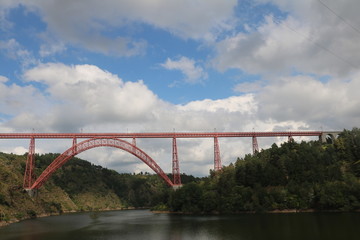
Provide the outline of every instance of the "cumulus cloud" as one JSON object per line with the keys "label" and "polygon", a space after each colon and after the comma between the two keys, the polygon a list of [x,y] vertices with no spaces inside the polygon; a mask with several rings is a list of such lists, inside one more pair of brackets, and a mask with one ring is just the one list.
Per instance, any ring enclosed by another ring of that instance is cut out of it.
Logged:
{"label": "cumulus cloud", "polygon": [[39,55],[42,57],[46,57],[65,52],[67,48],[66,49],[66,44],[62,41],[58,39],[55,38],[49,34],[40,34],[40,38],[44,41],[43,42],[40,47]]}
{"label": "cumulus cloud", "polygon": [[207,74],[203,69],[202,67],[198,66],[196,66],[196,64],[195,60],[182,56],[177,60],[172,60],[168,58],[165,63],[161,64],[162,67],[169,70],[178,70],[182,72],[182,73],[185,77],[185,82],[192,83],[197,83],[202,81],[202,80],[207,78]]}
{"label": "cumulus cloud", "polygon": [[[147,41],[125,34],[113,34],[118,30],[122,30],[126,32],[137,24],[142,23],[157,29],[162,29],[184,39],[192,39],[210,41],[214,41],[222,32],[231,30],[234,26],[234,20],[233,13],[234,9],[237,4],[237,0],[220,1],[222,0],[182,1],[170,1],[164,0],[150,1],[146,0],[136,1],[127,0],[115,1],[108,0],[102,1],[89,0],[85,4],[81,1],[67,1],[66,3],[53,0],[32,0],[30,1],[17,1],[30,10],[38,13],[47,25],[47,34],[53,38],[57,38],[61,39],[65,42],[85,48],[91,51],[98,52],[109,55],[128,56],[143,54],[147,45]],[[41,54],[45,55],[58,50],[47,44],[41,48]],[[6,1],[2,5],[3,12],[10,8],[16,7],[18,4],[11,4]],[[5,14],[0,14],[0,19],[4,18]]]}
{"label": "cumulus cloud", "polygon": [[7,17],[9,9],[16,7],[20,2],[22,0],[0,0],[0,30],[6,31],[12,28],[13,27],[13,23],[7,20]]}
{"label": "cumulus cloud", "polygon": [[[130,82],[122,79],[117,75],[93,65],[68,65],[60,63],[39,64],[32,54],[15,39],[0,39],[0,52],[22,64],[23,69],[22,82],[10,80],[10,76],[0,76],[0,132],[28,132],[34,130],[40,132],[111,132],[224,131],[276,131],[325,129],[338,130],[355,126],[360,122],[359,104],[360,72],[354,67],[360,63],[359,52],[359,33],[315,0],[296,1],[276,0],[255,0],[259,7],[273,4],[281,13],[281,19],[276,14],[256,15],[257,22],[247,22],[247,18],[234,18],[234,9],[242,9],[235,0],[173,1],[160,0],[120,1],[73,1],[62,2],[53,0],[8,1],[0,0],[0,28],[4,31],[13,27],[7,20],[7,11],[21,3],[23,7],[41,17],[46,26],[45,32],[36,35],[44,42],[39,47],[39,56],[46,57],[65,52],[72,46],[79,46],[94,52],[120,56],[131,56],[144,54],[149,43],[146,39],[140,39],[134,27],[151,26],[153,30],[164,30],[184,40],[195,40],[203,47],[215,49],[207,56],[216,70],[225,71],[234,68],[244,73],[257,74],[259,82],[246,81],[235,85],[232,90],[240,96],[231,96],[220,99],[202,99],[178,105],[164,101],[148,88],[145,81]],[[178,139],[178,147],[181,172],[205,176],[213,165],[213,139]],[[119,171],[150,171],[147,166],[121,150],[95,149],[79,156],[107,167],[113,167]],[[209,78],[203,66],[212,65],[179,55],[178,59],[169,58],[160,65],[163,69],[179,71],[187,83],[199,83]],[[171,171],[171,139],[138,139],[137,144],[158,162],[167,173]],[[251,139],[219,139],[223,164],[228,164],[243,154],[251,152]],[[327,0],[327,4],[354,26],[360,26],[360,20],[357,10],[360,3],[354,0],[339,1]],[[62,152],[73,143],[65,140],[60,142],[37,141],[37,152]],[[27,150],[28,140],[23,146],[3,144],[4,151],[20,153]],[[265,139],[257,139],[261,147],[267,147],[275,141],[280,142],[287,139]]]}
{"label": "cumulus cloud", "polygon": [[257,110],[257,104],[255,101],[254,96],[249,94],[250,95],[239,96],[235,96],[224,99],[214,100],[208,99],[196,101],[193,101],[185,105],[180,107],[181,110],[196,111],[201,111],[214,113],[223,112],[242,114],[254,114]]}
{"label": "cumulus cloud", "polygon": [[256,92],[262,89],[265,84],[265,83],[260,81],[256,81],[254,82],[246,82],[240,83],[235,86],[233,90],[236,92],[243,93],[247,93]]}
{"label": "cumulus cloud", "polygon": [[[217,55],[213,61],[214,66],[218,69],[223,71],[228,69],[235,68],[254,74],[266,74],[271,75],[298,72],[303,72],[321,75],[348,76],[355,71],[360,62],[360,58],[358,54],[360,47],[357,43],[360,38],[360,34],[332,13],[317,1],[303,1],[259,0],[258,3],[271,3],[277,6],[287,15],[282,20],[273,15],[266,16],[264,22],[252,27],[248,27],[248,32],[239,32],[233,36],[229,36],[218,43],[216,47]],[[347,4],[343,2],[327,1],[340,14],[356,25],[360,22],[359,16],[352,11],[360,4],[359,1],[347,0]]]}
{"label": "cumulus cloud", "polygon": [[17,61],[25,68],[28,67],[33,66],[38,63],[38,59],[37,61],[31,52],[30,52],[22,46],[14,39],[11,39],[7,40],[0,40],[0,52],[3,52],[7,57]]}
{"label": "cumulus cloud", "polygon": [[[319,129],[321,125],[326,129],[335,129],[350,128],[360,121],[360,113],[357,107],[360,103],[358,94],[360,74],[354,74],[346,84],[336,78],[323,82],[309,76],[285,77],[264,87],[255,93],[214,100],[208,99],[193,101],[179,106],[165,102],[156,96],[142,81],[128,82],[111,73],[93,65],[66,65],[58,63],[48,63],[39,65],[24,72],[24,79],[29,85],[6,84],[10,81],[4,76],[0,77],[0,95],[2,115],[9,116],[0,122],[0,130],[5,131],[29,131],[33,128],[41,132],[68,132],[84,130],[86,132],[118,132],[215,131],[281,131]],[[191,174],[206,175],[213,166],[213,139],[179,139],[178,144],[181,171]],[[81,156],[97,164],[113,168],[119,171],[150,171],[147,166],[123,151],[104,150],[84,152]],[[138,139],[137,144],[163,167],[166,172],[171,172],[171,139],[156,140],[152,139]],[[221,155],[224,165],[228,164],[240,156],[251,151],[251,141],[247,139],[220,139]],[[55,144],[48,142],[39,143],[38,152],[61,152],[71,145],[71,141]],[[269,146],[274,142],[281,142],[287,139],[258,139],[261,148]],[[22,148],[3,147],[6,151],[13,152],[27,149],[26,143]],[[41,92],[31,85],[42,84],[45,91]]]}
{"label": "cumulus cloud", "polygon": [[[255,127],[259,130],[271,130],[273,123],[265,121],[253,121],[257,113],[258,104],[252,94],[215,100],[209,99],[191,102],[184,105],[175,105],[163,101],[150,91],[142,81],[134,82],[128,82],[111,73],[92,65],[75,65],[71,66],[58,63],[49,63],[40,65],[24,72],[24,78],[29,86],[5,85],[8,80],[4,77],[1,78],[1,86],[5,95],[1,95],[2,100],[11,99],[10,96],[24,96],[18,99],[21,107],[17,107],[17,112],[12,114],[13,109],[9,101],[0,101],[4,104],[3,113],[12,116],[0,123],[1,129],[11,129],[11,131],[29,131],[33,128],[40,132],[70,132],[83,130],[87,132],[124,132],[128,130],[137,132],[154,131],[215,131],[248,131]],[[209,167],[213,165],[213,143],[208,139],[202,140],[179,140],[179,149],[182,153],[181,158],[184,163],[183,171],[191,174],[206,175],[210,169],[204,168],[204,164]],[[159,140],[138,140],[138,145],[159,162],[165,171],[171,171],[171,139]],[[132,168],[143,171],[148,171],[147,166],[137,163],[130,159],[123,164],[119,164],[120,159],[129,159],[117,151],[104,151],[93,154],[93,152],[83,153],[83,157],[99,164],[104,164],[98,159],[108,159],[107,166],[115,166],[122,171]],[[58,144],[43,143],[41,151],[48,152],[60,152],[66,149]],[[224,152],[224,165],[234,160],[235,156]],[[39,92],[30,85],[35,84],[43,84],[44,92]],[[239,145],[229,143],[227,146],[234,150],[239,149]],[[198,152],[198,156],[194,157],[194,149]],[[39,106],[39,101],[43,103],[44,107]],[[239,140],[238,144],[247,141]],[[69,141],[66,146],[72,146]],[[234,152],[241,154],[238,150]],[[189,168],[193,162],[193,167]]]}
{"label": "cumulus cloud", "polygon": [[[68,132],[85,130],[83,132],[118,132],[219,131],[265,131],[316,130],[322,126],[326,129],[335,129],[350,128],[360,120],[360,113],[357,108],[360,102],[358,94],[360,73],[353,75],[350,81],[345,83],[335,78],[322,83],[310,76],[285,77],[275,82],[270,82],[260,91],[215,100],[207,99],[195,101],[180,105],[165,102],[155,95],[142,81],[134,82],[124,81],[118,76],[93,65],[66,65],[58,63],[49,63],[40,65],[24,72],[24,79],[28,82],[28,86],[7,85],[8,79],[0,76],[0,95],[2,114],[9,116],[0,122],[0,130],[5,131],[29,131],[33,128],[41,132]],[[179,139],[178,144],[181,171],[189,174],[206,175],[213,166],[213,139]],[[121,171],[150,171],[147,166],[123,151],[102,149],[82,153],[81,157],[88,159],[95,163]],[[137,145],[155,159],[166,172],[171,172],[171,139],[137,139]],[[251,139],[220,139],[221,155],[223,164],[227,165],[239,156],[251,152]],[[47,141],[38,144],[37,152],[62,152],[72,145],[70,140],[55,144]],[[260,148],[266,148],[274,142],[287,141],[283,139],[259,139]],[[27,149],[27,142],[22,148],[4,147],[6,151],[12,152]],[[31,85],[42,84],[45,91],[41,93]]]}
{"label": "cumulus cloud", "polygon": [[259,96],[259,100],[262,104],[260,105],[259,114],[262,118],[272,118],[278,121],[285,121],[298,119],[302,119],[309,123],[315,128],[323,127],[335,129],[351,128],[357,125],[360,120],[360,112],[357,107],[360,102],[360,98],[354,89],[360,89],[359,73],[352,76],[352,80],[344,82],[338,79],[332,79],[326,82],[321,82],[314,78],[306,76],[286,77],[275,83],[264,88]]}
{"label": "cumulus cloud", "polygon": [[67,128],[74,130],[84,125],[101,123],[150,121],[153,117],[152,111],[163,102],[158,99],[156,95],[150,91],[142,81],[134,82],[123,82],[119,77],[92,65],[83,65],[69,66],[57,63],[50,63],[48,64],[43,64],[26,72],[23,77],[28,81],[43,83],[46,87],[46,92],[51,96],[55,106],[52,110],[52,114],[49,117],[50,126],[58,131],[63,131]]}
{"label": "cumulus cloud", "polygon": [[0,114],[2,114],[9,117],[13,117],[24,112],[31,112],[41,114],[48,109],[49,106],[46,103],[46,97],[41,94],[39,90],[34,87],[30,85],[26,86],[21,86],[14,84],[9,84],[9,79],[3,76],[0,76]]}

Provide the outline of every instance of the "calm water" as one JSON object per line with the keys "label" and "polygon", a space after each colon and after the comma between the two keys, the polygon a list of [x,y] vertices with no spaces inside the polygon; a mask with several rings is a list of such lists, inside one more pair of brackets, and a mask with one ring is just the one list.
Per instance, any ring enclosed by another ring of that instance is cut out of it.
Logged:
{"label": "calm water", "polygon": [[239,240],[246,239],[288,239],[295,240],[324,239],[328,240],[335,239],[343,240],[360,239],[360,213],[312,213],[290,214],[246,214],[231,216],[190,216],[166,214],[156,214],[146,210],[130,210],[128,211],[116,211],[96,213],[87,213],[73,214],[29,220],[14,224],[0,229],[0,240],[7,240],[13,239],[30,240],[44,239],[48,240],[59,239],[63,240],[96,239],[139,239],[143,240],[152,239],[160,240],[201,239],[235,239]]}

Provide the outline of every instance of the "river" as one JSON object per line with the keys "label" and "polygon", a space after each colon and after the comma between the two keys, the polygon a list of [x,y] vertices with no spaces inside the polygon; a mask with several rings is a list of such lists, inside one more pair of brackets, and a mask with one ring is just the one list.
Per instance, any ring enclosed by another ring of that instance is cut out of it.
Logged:
{"label": "river", "polygon": [[153,239],[160,240],[179,240],[183,239],[200,240],[215,240],[220,239],[229,240],[233,239],[240,240],[252,240],[256,239],[279,240],[283,239],[300,240],[320,239],[328,240],[337,239],[345,240],[360,239],[360,213],[308,213],[254,214],[208,216],[201,216],[153,213],[147,210],[127,210],[125,211],[116,211],[68,214],[57,216],[33,219],[24,221],[0,228],[0,240],[7,240],[19,239],[24,240],[79,240],[83,239],[92,240],[138,239],[143,240]]}

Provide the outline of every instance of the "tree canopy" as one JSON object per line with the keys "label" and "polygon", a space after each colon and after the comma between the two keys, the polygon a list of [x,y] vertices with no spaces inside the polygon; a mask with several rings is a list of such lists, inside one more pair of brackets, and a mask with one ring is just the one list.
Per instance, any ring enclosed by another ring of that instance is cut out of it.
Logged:
{"label": "tree canopy", "polygon": [[306,210],[310,209],[317,210],[330,210],[351,211],[360,209],[360,131],[357,127],[352,130],[344,130],[333,144],[323,143],[318,141],[302,142],[298,143],[292,140],[279,145],[273,144],[270,148],[253,155],[247,155],[242,158],[238,158],[235,163],[224,167],[219,173],[211,172],[210,176],[200,182],[187,185],[171,194],[168,204],[169,209],[173,211],[210,213],[214,212],[225,213],[283,210],[287,209]]}

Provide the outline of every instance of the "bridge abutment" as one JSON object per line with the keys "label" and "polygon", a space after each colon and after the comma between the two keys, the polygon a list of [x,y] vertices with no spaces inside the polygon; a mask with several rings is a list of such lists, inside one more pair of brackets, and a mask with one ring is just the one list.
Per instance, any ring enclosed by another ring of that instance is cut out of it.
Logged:
{"label": "bridge abutment", "polygon": [[31,198],[37,197],[38,195],[38,189],[25,189],[25,190]]}
{"label": "bridge abutment", "polygon": [[181,188],[182,186],[182,184],[178,185],[174,185],[172,186],[173,190],[176,190]]}
{"label": "bridge abutment", "polygon": [[319,140],[323,143],[326,143],[329,136],[330,140],[331,138],[332,143],[335,141],[341,132],[339,131],[333,131],[331,132],[322,132],[322,133]]}

